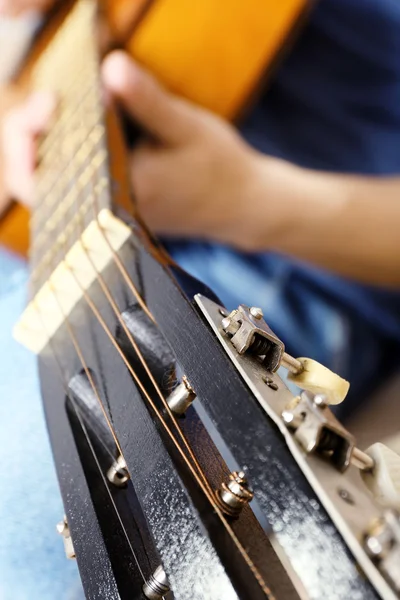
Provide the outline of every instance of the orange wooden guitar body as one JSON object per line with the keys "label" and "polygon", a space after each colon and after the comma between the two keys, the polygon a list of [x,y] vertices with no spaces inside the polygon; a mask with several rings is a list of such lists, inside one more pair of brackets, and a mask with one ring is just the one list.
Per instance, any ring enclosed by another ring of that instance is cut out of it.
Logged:
{"label": "orange wooden guitar body", "polygon": [[[273,65],[284,44],[304,13],[309,2],[304,0],[112,0],[105,3],[104,12],[113,40],[121,46],[165,83],[168,88],[204,106],[230,120],[234,120],[255,93]],[[27,254],[29,243],[29,214],[26,209],[14,203],[5,214],[0,223],[0,243],[23,255]],[[22,80],[29,80],[30,69],[63,18],[62,14],[50,24],[27,65]]]}

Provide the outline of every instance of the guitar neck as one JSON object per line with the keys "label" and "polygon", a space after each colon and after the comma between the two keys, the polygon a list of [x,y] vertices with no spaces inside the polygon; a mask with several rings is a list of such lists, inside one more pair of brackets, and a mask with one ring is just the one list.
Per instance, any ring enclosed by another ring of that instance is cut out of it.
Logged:
{"label": "guitar neck", "polygon": [[111,208],[110,177],[109,170],[105,119],[101,96],[98,55],[94,32],[96,10],[94,2],[86,0],[77,4],[37,65],[33,77],[34,87],[39,90],[49,89],[57,95],[57,119],[49,134],[41,141],[35,189],[35,203],[31,219],[31,242],[30,255],[32,274],[32,293],[37,292],[55,269],[73,249],[89,226],[102,210]]}

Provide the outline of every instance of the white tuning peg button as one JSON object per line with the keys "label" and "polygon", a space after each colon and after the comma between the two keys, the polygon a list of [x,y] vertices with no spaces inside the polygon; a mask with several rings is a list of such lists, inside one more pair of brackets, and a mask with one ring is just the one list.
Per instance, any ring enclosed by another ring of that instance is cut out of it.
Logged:
{"label": "white tuning peg button", "polygon": [[316,361],[308,358],[303,358],[293,359],[285,353],[281,364],[289,370],[288,379],[294,383],[300,388],[315,394],[323,394],[330,405],[336,405],[340,403],[345,399],[349,389],[349,383],[338,375]]}
{"label": "white tuning peg button", "polygon": [[366,453],[374,460],[374,467],[368,471],[362,471],[361,475],[366,485],[376,500],[384,506],[400,511],[400,455],[381,443],[377,443],[367,448]]}

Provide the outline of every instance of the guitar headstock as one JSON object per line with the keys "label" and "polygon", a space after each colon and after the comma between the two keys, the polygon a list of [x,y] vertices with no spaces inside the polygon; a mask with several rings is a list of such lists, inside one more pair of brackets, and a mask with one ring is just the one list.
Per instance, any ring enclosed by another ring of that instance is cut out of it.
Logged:
{"label": "guitar headstock", "polygon": [[[20,338],[37,352],[46,415],[66,516],[58,526],[70,558],[76,557],[88,598],[162,598],[172,593],[176,600],[327,598],[394,599],[399,592],[398,478],[392,455],[361,452],[351,434],[335,418],[329,406],[344,400],[348,387],[345,381],[308,359],[290,357],[258,308],[241,306],[229,313],[208,288],[179,269],[143,227],[137,215],[115,207],[130,195],[120,160],[100,99],[97,58],[84,22],[80,30],[71,20],[77,64],[85,54],[82,70],[87,89],[73,112],[72,138],[59,135],[63,114],[44,144],[53,146],[41,163],[42,201],[36,214],[47,226],[38,229],[33,245],[33,298],[19,328]],[[69,63],[59,43],[60,60],[37,73],[57,79],[60,90],[77,102],[65,77]],[[283,365],[303,392],[293,394],[276,371]],[[92,23],[93,3],[81,2],[78,14]],[[369,494],[361,473],[372,490],[378,489],[388,507]],[[52,223],[43,209],[51,207]]]}
{"label": "guitar headstock", "polygon": [[[87,594],[95,597],[107,583],[111,597],[163,598],[171,589],[175,598],[266,598],[328,597],[338,597],[396,598],[398,581],[398,519],[394,504],[386,508],[371,496],[360,474],[373,474],[377,459],[357,449],[355,438],[334,418],[328,405],[332,390],[293,394],[276,372],[276,355],[267,344],[279,342],[279,361],[294,370],[295,360],[285,355],[282,342],[265,326],[258,310],[239,308],[239,326],[245,322],[248,337],[252,321],[254,340],[239,347],[227,311],[207,288],[165,259],[147,235],[138,235],[138,224],[133,235],[118,252],[118,262],[110,264],[93,283],[39,356],[39,363],[47,416],[67,517],[66,553],[76,555]],[[64,381],[60,380],[54,352],[62,366]],[[133,296],[132,285],[144,303],[142,307]],[[99,560],[102,566],[100,577],[93,575]],[[260,340],[257,336],[264,328],[269,335]]]}

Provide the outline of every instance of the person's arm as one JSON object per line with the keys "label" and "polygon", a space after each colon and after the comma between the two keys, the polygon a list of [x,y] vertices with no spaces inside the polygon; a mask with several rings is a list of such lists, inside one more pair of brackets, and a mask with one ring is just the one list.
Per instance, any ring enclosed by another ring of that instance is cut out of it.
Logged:
{"label": "person's arm", "polygon": [[54,4],[55,0],[0,0],[0,16],[17,16],[25,12],[33,10],[41,12],[45,12],[50,9],[53,4]]}
{"label": "person's arm", "polygon": [[161,146],[150,144],[135,152],[132,159],[132,175],[137,198],[147,220],[154,229],[166,235],[186,235],[226,242],[246,251],[276,250],[330,269],[340,274],[371,283],[400,286],[400,178],[386,178],[339,175],[303,169],[285,161],[260,154],[243,142],[229,126],[218,119],[168,94],[152,79],[119,54],[113,54],[104,65],[104,77],[110,91],[122,101],[128,112],[161,142]]}
{"label": "person's arm", "polygon": [[[168,92],[152,77],[136,65],[124,53],[116,52],[108,57],[103,66],[103,78],[108,96],[122,104],[127,112],[150,136],[133,151],[131,158],[131,174],[134,197],[141,213],[150,228],[163,235],[212,240],[229,244],[245,251],[276,250],[330,269],[337,273],[371,283],[400,286],[400,178],[386,179],[338,175],[303,169],[284,161],[263,155],[251,148],[229,124],[206,111]],[[9,192],[15,196],[29,202],[34,161],[34,134],[41,130],[51,102],[47,96],[32,116],[32,104],[7,120],[3,139],[4,155]]]}
{"label": "person's arm", "polygon": [[[247,247],[250,251],[270,248],[311,262],[346,276],[371,283],[395,286],[400,285],[400,177],[375,177],[334,174],[303,169],[283,161],[273,161],[266,156],[259,159],[260,183],[257,195],[253,197],[251,204],[254,215],[254,235],[247,238]],[[280,217],[277,226],[271,230],[263,227],[275,207],[279,206]]]}

